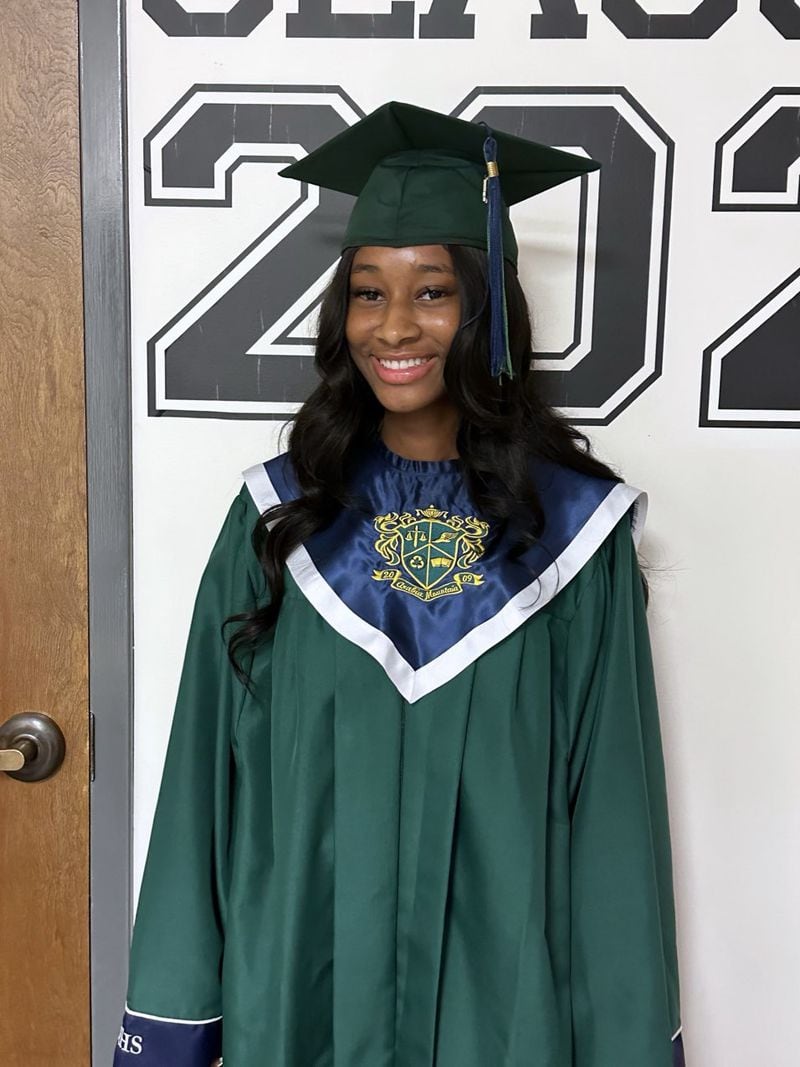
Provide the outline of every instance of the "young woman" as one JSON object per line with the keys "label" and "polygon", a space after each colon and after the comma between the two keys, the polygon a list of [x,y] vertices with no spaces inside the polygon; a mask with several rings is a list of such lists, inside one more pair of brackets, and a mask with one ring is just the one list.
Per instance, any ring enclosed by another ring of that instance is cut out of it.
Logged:
{"label": "young woman", "polygon": [[129,1002],[114,1064],[168,1067],[262,1067],[672,1067],[683,1064],[665,783],[642,584],[635,553],[644,499],[592,456],[585,440],[542,401],[531,373],[531,333],[506,204],[595,167],[593,162],[510,137],[405,105],[392,103],[288,170],[289,175],[360,194],[321,313],[316,360],[321,382],[295,419],[288,452],[247,472],[203,576],[194,615],[133,940]]}

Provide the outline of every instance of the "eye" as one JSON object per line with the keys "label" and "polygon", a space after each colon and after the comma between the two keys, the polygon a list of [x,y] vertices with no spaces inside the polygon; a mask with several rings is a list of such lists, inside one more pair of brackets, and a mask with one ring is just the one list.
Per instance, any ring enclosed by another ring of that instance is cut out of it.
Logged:
{"label": "eye", "polygon": [[350,294],[352,299],[359,299],[371,302],[380,299],[381,295],[379,291],[373,288],[368,288],[364,287],[360,288],[352,289]]}
{"label": "eye", "polygon": [[426,287],[420,295],[425,299],[434,300],[440,299],[449,295],[448,290],[442,288],[432,287]]}

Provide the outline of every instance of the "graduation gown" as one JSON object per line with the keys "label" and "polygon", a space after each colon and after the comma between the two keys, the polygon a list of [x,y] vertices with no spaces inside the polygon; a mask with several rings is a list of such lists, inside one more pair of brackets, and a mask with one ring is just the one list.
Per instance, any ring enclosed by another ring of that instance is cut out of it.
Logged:
{"label": "graduation gown", "polygon": [[541,541],[513,563],[476,513],[455,461],[426,462],[403,459],[376,442],[355,474],[356,504],[287,560],[287,591],[275,629],[251,657],[251,690],[238,682],[229,665],[219,625],[227,616],[265,602],[267,587],[250,542],[254,524],[265,507],[298,493],[286,455],[249,470],[216,542],[199,588],[135,924],[127,1008],[114,1059],[114,1067],[209,1067],[223,1054],[225,1067],[677,1067],[682,1064],[670,850],[664,771],[643,593],[635,550],[645,499],[636,489],[541,463],[532,466],[548,519]]}

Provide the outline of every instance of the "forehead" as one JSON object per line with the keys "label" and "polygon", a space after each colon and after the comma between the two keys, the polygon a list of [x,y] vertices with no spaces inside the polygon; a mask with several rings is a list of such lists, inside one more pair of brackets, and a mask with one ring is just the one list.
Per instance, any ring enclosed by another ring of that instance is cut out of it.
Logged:
{"label": "forehead", "polygon": [[423,272],[454,273],[452,257],[444,245],[416,245],[396,248],[383,246],[363,246],[356,250],[350,272],[362,271],[367,272]]}

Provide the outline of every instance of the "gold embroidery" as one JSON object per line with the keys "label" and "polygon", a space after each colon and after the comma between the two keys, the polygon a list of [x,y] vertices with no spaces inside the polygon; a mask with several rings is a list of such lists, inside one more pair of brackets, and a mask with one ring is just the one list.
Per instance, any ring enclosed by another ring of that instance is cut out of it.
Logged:
{"label": "gold embroidery", "polygon": [[457,568],[469,568],[484,552],[483,539],[489,531],[489,524],[474,517],[454,516],[432,505],[423,509],[416,509],[415,515],[393,513],[377,516],[373,521],[379,536],[374,546],[391,568],[373,571],[372,578],[378,581],[390,581],[392,588],[405,592],[425,602],[461,592],[464,585],[482,585],[483,575],[468,571],[456,571]]}

